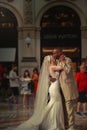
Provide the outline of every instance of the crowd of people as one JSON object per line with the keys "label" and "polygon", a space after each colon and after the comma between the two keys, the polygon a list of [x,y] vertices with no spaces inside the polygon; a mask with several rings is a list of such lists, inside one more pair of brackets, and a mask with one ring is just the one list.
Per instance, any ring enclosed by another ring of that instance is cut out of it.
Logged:
{"label": "crowd of people", "polygon": [[[36,94],[38,82],[39,77],[39,73],[37,68],[34,68],[31,75],[30,73],[31,72],[27,69],[26,68],[21,76],[18,75],[18,69],[16,64],[12,64],[11,68],[8,73],[8,71],[7,71],[2,74],[2,79],[0,81],[1,81],[0,84],[1,82],[0,87],[1,97],[1,101],[9,101],[11,103],[15,104],[15,105],[18,110],[19,106],[19,97],[21,94],[22,98],[23,109],[25,109],[29,108],[29,98],[33,93],[34,99]],[[6,95],[7,96],[3,97],[3,92],[5,96]]]}
{"label": "crowd of people", "polygon": [[[63,53],[61,48],[57,48],[59,49],[53,49],[52,54],[45,57],[42,64],[41,68],[40,73],[40,75],[37,68],[33,68],[32,76],[29,71],[30,70],[25,70],[22,76],[18,76],[17,73],[17,66],[13,65],[12,64],[12,68],[10,71],[8,76],[11,95],[10,96],[18,106],[19,102],[18,99],[20,93],[23,97],[23,109],[25,109],[30,108],[29,103],[29,99],[31,94],[33,93],[34,95],[35,100],[34,105],[34,113],[32,117],[27,121],[17,127],[15,130],[40,130],[55,130],[66,130],[64,129],[71,130],[75,130],[75,113],[80,116],[87,116],[87,59],[84,59],[81,63],[79,67],[79,71],[78,72],[77,71],[75,76],[74,77],[73,71],[72,60]],[[19,87],[21,88],[19,94]]]}

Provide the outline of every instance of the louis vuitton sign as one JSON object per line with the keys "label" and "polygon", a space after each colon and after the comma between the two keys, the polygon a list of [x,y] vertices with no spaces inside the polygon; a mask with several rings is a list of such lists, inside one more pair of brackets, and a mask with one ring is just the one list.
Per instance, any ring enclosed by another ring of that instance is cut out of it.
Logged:
{"label": "louis vuitton sign", "polygon": [[43,38],[44,40],[49,39],[58,39],[56,40],[60,39],[58,40],[71,39],[77,39],[78,37],[78,35],[76,34],[44,34]]}

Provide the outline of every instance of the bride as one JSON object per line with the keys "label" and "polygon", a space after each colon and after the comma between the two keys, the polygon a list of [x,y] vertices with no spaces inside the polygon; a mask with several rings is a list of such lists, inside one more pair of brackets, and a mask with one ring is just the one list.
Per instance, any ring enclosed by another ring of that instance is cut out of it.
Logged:
{"label": "bride", "polygon": [[[16,128],[13,130],[64,130],[64,121],[63,110],[61,96],[60,91],[60,87],[58,79],[59,75],[58,69],[59,70],[63,69],[59,66],[54,65],[55,61],[52,57],[53,56],[46,56],[44,59],[40,73],[40,77],[39,80],[37,93],[36,98],[34,112],[31,118],[20,125]],[[54,78],[55,78],[55,81],[53,82],[50,81],[49,75]],[[50,96],[50,100],[48,103],[48,92]]]}

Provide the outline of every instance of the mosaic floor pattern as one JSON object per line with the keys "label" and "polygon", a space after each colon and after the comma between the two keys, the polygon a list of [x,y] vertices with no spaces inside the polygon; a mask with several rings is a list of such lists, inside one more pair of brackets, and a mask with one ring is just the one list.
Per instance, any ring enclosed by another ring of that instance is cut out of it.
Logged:
{"label": "mosaic floor pattern", "polygon": [[[32,107],[29,109],[23,110],[21,104],[20,105],[19,109],[17,110],[15,110],[15,106],[13,103],[13,105],[9,107],[8,104],[4,103],[6,104],[0,104],[0,130],[12,130],[14,128],[18,125],[29,119],[33,112],[33,107]],[[76,125],[76,130],[87,130],[87,115],[86,117],[80,116],[75,115]]]}

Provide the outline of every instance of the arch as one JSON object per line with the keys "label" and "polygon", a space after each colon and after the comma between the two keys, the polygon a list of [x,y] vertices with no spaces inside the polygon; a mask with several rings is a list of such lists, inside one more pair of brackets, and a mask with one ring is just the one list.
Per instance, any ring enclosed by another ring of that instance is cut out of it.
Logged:
{"label": "arch", "polygon": [[7,4],[9,3],[0,2],[0,6],[4,8],[6,8],[14,14],[16,18],[18,23],[18,27],[22,27],[23,25],[23,19],[19,12],[11,5]]}
{"label": "arch", "polygon": [[[77,67],[80,61],[81,57],[81,26],[86,24],[85,21],[85,17],[84,18],[84,22],[83,19],[81,17],[86,16],[84,15],[85,14],[81,15],[81,10],[80,12],[73,8],[76,8],[72,6],[71,5],[70,7],[71,3],[63,2],[51,2],[50,4],[46,6],[45,11],[45,12],[39,14],[38,16],[41,16],[38,19],[40,20],[38,25],[41,27],[41,38],[40,36],[41,40],[41,60],[43,60],[43,57],[48,54],[50,54],[50,50],[51,52],[52,48],[57,47],[59,46],[63,48],[64,53],[71,58],[72,58],[73,62],[75,62],[76,66]],[[70,50],[74,49],[78,50],[74,52],[73,52]],[[71,52],[66,51],[68,50],[71,51]],[[69,37],[67,37],[67,33],[68,35]],[[65,37],[60,37],[63,36]],[[75,70],[76,72],[76,67]],[[44,10],[43,8],[42,10]],[[69,36],[70,34],[71,36]],[[79,50],[79,54],[78,52]]]}
{"label": "arch", "polygon": [[47,6],[45,5],[39,12],[37,16],[35,22],[36,20],[36,26],[40,26],[40,22],[43,15],[47,10],[55,6],[60,6],[61,5],[66,6],[74,10],[74,12],[75,10],[78,15],[80,19],[81,23],[81,27],[84,26],[86,26],[87,22],[86,24],[87,19],[86,16],[80,8],[75,4],[74,3],[65,1],[61,2],[60,1],[58,2],[52,2],[54,1],[50,2],[51,3],[47,4]]}
{"label": "arch", "polygon": [[55,26],[57,28],[67,27],[70,28],[68,27],[74,28],[78,28],[76,27],[80,28],[81,24],[80,19],[77,13],[76,14],[76,10],[75,12],[72,8],[62,5],[58,5],[60,6],[55,6],[47,10],[43,15],[41,21],[41,27],[43,27],[43,22],[45,22],[45,25],[47,22],[47,25],[44,26],[48,26],[51,27],[51,28]]}
{"label": "arch", "polygon": [[[11,24],[13,23],[16,28],[18,24],[18,23],[16,18],[14,14],[8,9],[1,6],[0,7],[0,16],[1,14],[0,24],[7,23],[9,27],[10,26],[12,26],[14,25],[9,25],[9,22],[11,22]],[[4,16],[5,16],[5,17],[4,18]]]}

